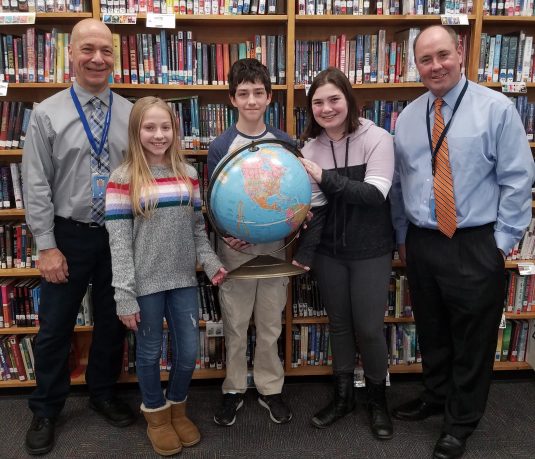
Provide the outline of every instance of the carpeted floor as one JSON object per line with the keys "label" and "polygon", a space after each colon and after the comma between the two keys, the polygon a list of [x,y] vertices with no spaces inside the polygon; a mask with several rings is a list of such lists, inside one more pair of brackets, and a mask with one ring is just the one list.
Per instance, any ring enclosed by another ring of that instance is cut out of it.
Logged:
{"label": "carpeted floor", "polygon": [[[375,441],[369,430],[364,406],[359,405],[353,413],[324,431],[310,426],[309,420],[314,413],[328,402],[331,392],[329,381],[307,382],[297,381],[286,384],[284,394],[294,413],[294,419],[287,425],[277,425],[270,421],[268,412],[257,403],[254,390],[248,391],[245,403],[233,427],[221,427],[213,424],[213,411],[220,401],[220,385],[195,383],[189,394],[190,417],[198,424],[203,436],[201,443],[192,448],[184,449],[180,456],[184,458],[333,458],[430,458],[441,427],[441,417],[436,417],[417,423],[394,421],[395,435],[393,440],[384,442]],[[509,381],[495,381],[492,386],[486,413],[477,430],[469,440],[465,458],[535,458],[535,379]],[[110,426],[87,407],[87,395],[84,390],[77,390],[69,398],[58,425],[56,448],[45,458],[109,458],[156,457],[145,434],[146,424],[140,416],[134,425],[123,429]],[[31,418],[26,394],[0,394],[0,455],[2,459],[28,457],[23,446],[25,433]],[[417,395],[421,387],[418,382],[394,382],[388,393],[390,405],[394,406]],[[121,387],[121,396],[135,407],[139,406],[140,398],[135,385]]]}

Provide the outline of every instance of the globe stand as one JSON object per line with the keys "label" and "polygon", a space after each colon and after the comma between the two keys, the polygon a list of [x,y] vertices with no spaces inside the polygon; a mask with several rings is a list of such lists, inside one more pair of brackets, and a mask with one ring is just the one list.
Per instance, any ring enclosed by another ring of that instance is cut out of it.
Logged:
{"label": "globe stand", "polygon": [[307,272],[302,268],[294,265],[284,260],[279,259],[270,255],[259,255],[233,270],[228,273],[227,278],[234,279],[268,278],[272,278],[299,275]]}
{"label": "globe stand", "polygon": [[[269,253],[256,256],[235,269],[229,272],[226,277],[232,279],[248,279],[271,278],[292,276],[304,274],[306,270],[281,259],[274,257]],[[217,235],[231,248],[240,252],[247,253],[234,248],[225,241],[223,232],[218,228],[210,206],[210,198],[215,181],[214,179],[235,156],[246,150],[257,151],[260,144],[279,144],[294,153],[295,156],[302,157],[301,153],[295,146],[283,141],[276,139],[264,139],[266,140],[254,141],[240,148],[229,154],[219,163],[214,172],[208,188],[207,197],[207,214],[210,222]],[[270,253],[274,253],[287,248],[296,238],[299,233],[297,230],[291,240],[280,248]]]}

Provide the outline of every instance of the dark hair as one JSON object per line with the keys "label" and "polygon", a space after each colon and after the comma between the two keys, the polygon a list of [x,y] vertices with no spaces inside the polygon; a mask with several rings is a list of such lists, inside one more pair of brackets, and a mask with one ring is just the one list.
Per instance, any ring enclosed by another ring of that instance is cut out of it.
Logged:
{"label": "dark hair", "polygon": [[415,54],[416,47],[418,40],[422,33],[432,28],[441,28],[446,31],[449,35],[456,49],[457,49],[459,45],[458,36],[457,32],[450,26],[443,25],[439,24],[440,25],[432,25],[425,28],[419,32],[414,40],[413,45],[413,51]]}
{"label": "dark hair", "polygon": [[268,95],[272,94],[271,81],[267,67],[256,59],[248,58],[237,60],[232,66],[228,74],[229,90],[230,97],[235,97],[236,92],[238,85],[244,82],[257,83],[263,84]]}
{"label": "dark hair", "polygon": [[318,74],[314,79],[308,92],[306,106],[307,118],[306,125],[301,137],[304,140],[317,137],[321,132],[323,128],[318,124],[314,117],[312,107],[312,100],[315,93],[318,88],[326,84],[330,83],[337,87],[342,92],[346,99],[348,111],[346,121],[345,134],[355,132],[360,124],[359,117],[359,111],[356,99],[353,92],[351,84],[345,74],[336,67],[330,67]]}

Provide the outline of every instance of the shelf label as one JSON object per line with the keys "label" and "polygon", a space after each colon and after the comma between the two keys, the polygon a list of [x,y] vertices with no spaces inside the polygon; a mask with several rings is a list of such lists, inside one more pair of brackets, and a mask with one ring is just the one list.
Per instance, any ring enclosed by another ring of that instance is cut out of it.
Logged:
{"label": "shelf label", "polygon": [[112,14],[102,14],[102,22],[106,24],[137,24],[137,13],[114,13]]}
{"label": "shelf label", "polygon": [[18,25],[35,24],[36,12],[26,13],[8,12],[10,13],[0,13],[0,25]]}
{"label": "shelf label", "polygon": [[518,270],[520,275],[531,275],[535,274],[535,264],[533,263],[518,263]]}
{"label": "shelf label", "polygon": [[2,81],[4,82],[0,82],[0,97],[3,97],[7,95],[8,85],[10,84],[6,81]]}
{"label": "shelf label", "polygon": [[499,327],[501,329],[505,329],[506,327],[506,318],[504,313],[502,313],[502,314]]}
{"label": "shelf label", "polygon": [[465,14],[444,14],[440,15],[442,25],[469,25],[468,16]]}
{"label": "shelf label", "polygon": [[175,29],[176,19],[174,14],[163,14],[147,13],[146,22],[146,27],[153,28],[166,28]]}
{"label": "shelf label", "polygon": [[527,93],[527,89],[526,82],[505,82],[507,83],[502,83],[502,92],[505,93],[520,93],[522,94]]}
{"label": "shelf label", "polygon": [[223,321],[218,322],[208,321],[206,323],[206,335],[209,337],[223,337],[224,335]]}

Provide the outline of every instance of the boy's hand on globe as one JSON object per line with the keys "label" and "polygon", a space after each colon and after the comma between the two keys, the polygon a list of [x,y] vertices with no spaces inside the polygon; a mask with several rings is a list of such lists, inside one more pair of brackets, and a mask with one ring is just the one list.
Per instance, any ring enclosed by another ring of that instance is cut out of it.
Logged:
{"label": "boy's hand on globe", "polygon": [[221,267],[218,272],[214,275],[211,281],[214,286],[217,286],[221,284],[226,277],[228,273],[228,271],[223,267]]}
{"label": "boy's hand on globe", "polygon": [[232,248],[236,250],[241,250],[253,245],[245,241],[232,237],[227,237],[223,239],[225,240],[225,242]]}

